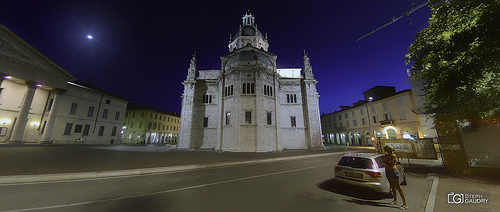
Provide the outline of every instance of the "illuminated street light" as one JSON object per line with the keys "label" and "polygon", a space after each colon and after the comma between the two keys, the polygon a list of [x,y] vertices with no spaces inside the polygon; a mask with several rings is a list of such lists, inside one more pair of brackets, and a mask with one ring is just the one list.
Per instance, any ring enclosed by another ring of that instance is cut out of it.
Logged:
{"label": "illuminated street light", "polygon": [[94,38],[93,37],[92,35],[91,35],[87,35],[87,37],[89,40]]}

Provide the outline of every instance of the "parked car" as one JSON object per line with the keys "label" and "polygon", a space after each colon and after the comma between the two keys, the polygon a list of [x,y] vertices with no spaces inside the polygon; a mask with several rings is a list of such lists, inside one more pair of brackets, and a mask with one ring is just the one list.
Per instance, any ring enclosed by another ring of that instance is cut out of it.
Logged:
{"label": "parked car", "polygon": [[374,191],[389,194],[390,192],[390,186],[386,177],[385,173],[385,169],[383,159],[385,155],[381,154],[369,153],[348,153],[343,156],[338,163],[335,168],[335,180],[336,182],[348,184],[360,187],[368,188]]}

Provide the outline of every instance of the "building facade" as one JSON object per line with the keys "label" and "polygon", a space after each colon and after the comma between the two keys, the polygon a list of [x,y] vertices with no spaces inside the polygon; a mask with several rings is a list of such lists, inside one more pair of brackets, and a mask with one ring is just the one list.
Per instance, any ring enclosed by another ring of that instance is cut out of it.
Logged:
{"label": "building facade", "polygon": [[418,115],[422,131],[424,138],[431,138],[436,140],[439,137],[435,128],[434,121],[431,114],[425,114],[420,108],[424,107],[425,99],[425,95],[424,88],[425,80],[421,79],[415,80],[417,79],[412,79],[410,72],[407,69],[408,78],[409,76],[409,81],[415,102],[416,108],[411,110]]}
{"label": "building facade", "polygon": [[280,151],[284,149],[324,149],[321,139],[321,126],[319,110],[319,96],[316,89],[317,81],[314,77],[308,56],[304,54],[302,68],[286,69],[277,69],[276,64],[277,56],[267,51],[269,46],[267,39],[256,27],[254,15],[248,13],[243,16],[243,23],[228,45],[229,53],[221,56],[221,70],[197,70],[195,55],[191,60],[186,79],[183,83],[184,89],[182,96],[181,123],[178,148],[194,148],[213,149],[219,151],[252,152]]}
{"label": "building facade", "polygon": [[79,140],[84,143],[112,144],[120,140],[120,134],[128,101],[93,87],[76,82],[76,78],[71,75],[31,46],[3,25],[0,25],[0,139],[0,143],[73,143]]}
{"label": "building facade", "polygon": [[147,106],[142,106],[134,104],[129,104],[125,118],[125,125],[123,131],[123,136],[122,143],[135,144],[177,144],[179,134],[180,116]]}
{"label": "building facade", "polygon": [[407,139],[428,137],[428,135],[424,135],[421,126],[419,117],[412,111],[416,108],[412,90],[404,90],[396,93],[395,88],[386,86],[377,86],[365,92],[364,91],[365,100],[361,100],[351,106],[344,106],[338,111],[328,114],[324,114],[321,116],[323,131],[323,138],[326,143],[335,144],[368,146],[372,146],[372,138],[397,139]]}

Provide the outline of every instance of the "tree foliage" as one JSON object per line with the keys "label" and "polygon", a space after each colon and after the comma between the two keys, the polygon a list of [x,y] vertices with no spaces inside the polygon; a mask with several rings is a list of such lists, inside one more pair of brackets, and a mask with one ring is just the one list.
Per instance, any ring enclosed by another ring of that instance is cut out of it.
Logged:
{"label": "tree foliage", "polygon": [[500,0],[429,0],[428,4],[431,9],[431,16],[428,27],[418,32],[413,43],[409,47],[406,57],[406,63],[412,66],[410,70],[413,79],[425,79],[424,90],[426,94],[426,102],[423,109],[435,115],[435,117],[450,118],[472,122],[488,118],[499,117],[500,111]]}

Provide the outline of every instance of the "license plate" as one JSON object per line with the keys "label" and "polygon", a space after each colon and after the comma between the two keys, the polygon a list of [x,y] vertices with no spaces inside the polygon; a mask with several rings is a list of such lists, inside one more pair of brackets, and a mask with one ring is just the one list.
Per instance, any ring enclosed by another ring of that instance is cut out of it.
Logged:
{"label": "license plate", "polygon": [[353,173],[347,172],[345,172],[345,176],[355,178],[361,179],[363,176],[362,174]]}

